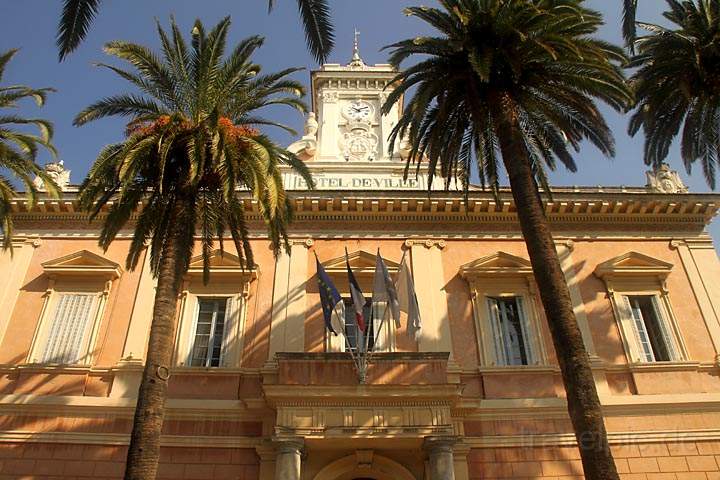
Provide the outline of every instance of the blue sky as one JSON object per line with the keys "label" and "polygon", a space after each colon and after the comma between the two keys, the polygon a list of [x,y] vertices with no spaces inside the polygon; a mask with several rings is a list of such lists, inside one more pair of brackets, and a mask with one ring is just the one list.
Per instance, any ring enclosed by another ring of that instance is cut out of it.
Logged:
{"label": "blue sky", "polygon": [[[103,120],[78,128],[72,126],[72,119],[81,109],[104,96],[129,91],[127,84],[110,72],[93,66],[94,62],[110,60],[102,53],[102,45],[107,41],[121,39],[156,47],[158,43],[155,27],[155,18],[165,25],[173,14],[181,28],[189,32],[195,18],[199,18],[209,27],[228,14],[234,19],[228,41],[232,43],[256,33],[266,37],[266,43],[254,58],[268,73],[292,66],[308,68],[295,76],[299,80],[309,84],[309,71],[318,66],[307,51],[294,0],[280,0],[272,14],[267,14],[267,0],[139,0],[103,1],[100,13],[83,45],[63,63],[58,63],[54,38],[61,7],[59,0],[0,1],[0,51],[20,47],[21,51],[9,66],[2,84],[22,83],[36,87],[54,87],[59,91],[52,95],[44,108],[38,109],[30,102],[22,107],[22,114],[49,118],[55,125],[55,143],[66,166],[72,170],[72,181],[79,183],[102,146],[121,139],[125,123],[119,120]],[[422,23],[401,13],[405,6],[423,4],[418,0],[331,0],[337,39],[336,48],[330,58],[333,63],[346,63],[350,57],[353,28],[360,29],[361,53],[366,63],[385,63],[387,56],[378,50],[387,43],[428,32]],[[617,157],[611,161],[607,159],[589,145],[577,155],[579,174],[560,170],[552,175],[554,185],[644,185],[646,168],[642,161],[642,137],[631,138],[626,134],[627,118],[604,108],[617,139]],[[620,44],[621,0],[589,0],[588,5],[602,12],[607,22],[599,34],[604,38]],[[709,191],[699,168],[689,177],[681,166],[678,150],[674,148],[669,158],[694,193]],[[643,21],[660,22],[664,2],[657,0],[641,0],[638,18]],[[297,113],[280,109],[270,114],[300,130],[303,120]],[[289,144],[293,139],[279,131],[269,132],[280,143]],[[720,243],[720,218],[710,228],[716,244]],[[39,162],[48,161],[48,155],[42,155]]]}

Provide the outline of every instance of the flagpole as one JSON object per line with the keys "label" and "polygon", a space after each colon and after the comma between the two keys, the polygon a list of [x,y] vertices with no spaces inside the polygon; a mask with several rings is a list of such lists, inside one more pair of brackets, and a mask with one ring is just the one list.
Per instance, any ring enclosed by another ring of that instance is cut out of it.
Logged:
{"label": "flagpole", "polygon": [[[337,303],[333,308],[334,312],[340,320],[342,328],[340,333],[341,333],[345,340],[345,342],[349,347],[350,354],[359,376],[362,376],[361,372],[361,368],[359,358],[357,358],[352,348],[349,344],[344,318],[340,316],[337,310]],[[361,377],[360,383],[365,383]],[[343,348],[344,351],[344,345]]]}
{"label": "flagpole", "polygon": [[378,328],[378,334],[375,340],[372,351],[370,351],[367,355],[367,362],[369,363],[370,359],[372,358],[372,354],[375,353],[375,347],[377,344],[378,339],[382,331],[382,328],[387,318],[388,302],[386,302],[385,305],[381,322],[379,327]]}

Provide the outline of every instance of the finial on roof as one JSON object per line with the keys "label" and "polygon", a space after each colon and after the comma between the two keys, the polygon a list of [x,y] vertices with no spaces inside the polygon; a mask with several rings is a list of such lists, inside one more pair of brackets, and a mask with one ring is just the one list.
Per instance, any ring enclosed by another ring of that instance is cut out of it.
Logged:
{"label": "finial on roof", "polygon": [[359,38],[360,32],[355,27],[354,31],[353,52],[351,61],[349,66],[365,66],[364,62],[360,56],[359,51]]}

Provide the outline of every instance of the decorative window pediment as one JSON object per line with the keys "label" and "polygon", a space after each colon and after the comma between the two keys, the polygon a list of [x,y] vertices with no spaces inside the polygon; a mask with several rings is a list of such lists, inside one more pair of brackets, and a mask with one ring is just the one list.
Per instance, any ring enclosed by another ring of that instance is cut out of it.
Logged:
{"label": "decorative window pediment", "polygon": [[[375,271],[376,261],[376,255],[362,250],[359,250],[348,254],[348,259],[354,274],[358,276],[373,275]],[[345,254],[341,256],[322,263],[322,264],[328,274],[336,274],[340,273],[345,274],[347,270]],[[399,264],[384,258],[384,261],[390,273],[396,273],[399,269]]]}
{"label": "decorative window pediment", "polygon": [[463,278],[470,279],[474,277],[479,277],[496,276],[500,275],[505,276],[532,276],[532,268],[530,262],[524,258],[503,252],[497,252],[493,254],[473,261],[463,265],[460,268],[460,273]]}
{"label": "decorative window pediment", "polygon": [[[256,268],[249,268],[243,265],[239,257],[233,254],[226,252],[222,252],[218,249],[211,254],[209,265],[210,267],[211,276],[223,275],[223,277],[234,276],[245,277],[249,279],[253,279],[257,277],[257,272]],[[191,259],[187,275],[191,277],[203,276],[203,255],[197,255]]]}
{"label": "decorative window pediment", "polygon": [[45,273],[52,278],[63,276],[96,276],[108,279],[113,279],[117,278],[121,275],[122,270],[119,264],[101,256],[86,250],[83,250],[52,260],[42,263],[42,267]]}
{"label": "decorative window pediment", "polygon": [[613,258],[598,265],[595,270],[595,274],[601,278],[624,277],[657,277],[664,278],[668,276],[673,266],[672,264],[637,252],[632,251]]}

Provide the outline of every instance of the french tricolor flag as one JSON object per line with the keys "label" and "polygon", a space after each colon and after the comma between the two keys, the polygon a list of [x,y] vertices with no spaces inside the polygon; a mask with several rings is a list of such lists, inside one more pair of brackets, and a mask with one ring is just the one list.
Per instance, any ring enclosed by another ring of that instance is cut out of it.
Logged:
{"label": "french tricolor flag", "polygon": [[345,250],[349,284],[352,301],[356,316],[356,322],[358,327],[362,332],[366,332],[366,325],[363,313],[365,302],[365,298],[353,273],[350,266],[347,249]]}

